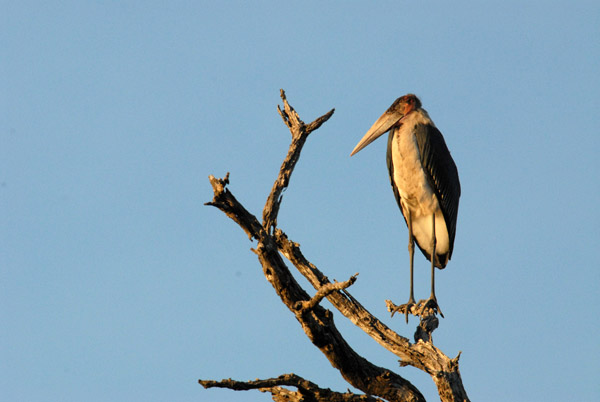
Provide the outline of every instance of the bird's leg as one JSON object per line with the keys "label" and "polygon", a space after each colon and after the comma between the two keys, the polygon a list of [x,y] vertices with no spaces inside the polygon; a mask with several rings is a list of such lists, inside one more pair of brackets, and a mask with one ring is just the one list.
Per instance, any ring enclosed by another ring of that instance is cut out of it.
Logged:
{"label": "bird's leg", "polygon": [[435,294],[435,265],[436,247],[437,239],[436,241],[435,220],[435,213],[433,213],[432,218],[432,232],[431,247],[432,251],[431,256],[431,293],[430,298],[426,301],[421,310],[422,313],[425,308],[429,307],[437,310],[442,317],[444,317],[442,312],[437,302]]}
{"label": "bird's leg", "polygon": [[408,246],[410,262],[410,293],[408,302],[405,305],[405,315],[406,321],[408,324],[408,315],[410,308],[416,304],[414,296],[414,285],[413,287],[414,279],[414,240],[412,228],[412,219],[411,215],[410,210],[408,210],[407,217],[407,223],[409,234],[409,239]]}
{"label": "bird's leg", "polygon": [[437,241],[436,239],[435,216],[435,211],[432,216],[432,233],[431,246],[432,250],[431,261],[431,292],[430,299],[436,300],[435,295],[435,267],[436,245]]}

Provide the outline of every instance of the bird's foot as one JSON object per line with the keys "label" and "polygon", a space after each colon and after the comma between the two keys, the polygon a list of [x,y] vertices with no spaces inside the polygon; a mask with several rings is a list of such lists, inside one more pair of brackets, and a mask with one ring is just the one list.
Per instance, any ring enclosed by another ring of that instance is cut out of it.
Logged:
{"label": "bird's foot", "polygon": [[407,303],[400,305],[396,305],[389,300],[386,300],[387,307],[390,312],[392,317],[393,317],[396,312],[400,313],[405,315],[406,321],[408,324],[408,314],[418,315],[416,309],[417,305],[413,297]]}
{"label": "bird's foot", "polygon": [[419,301],[419,305],[421,306],[419,313],[420,316],[434,315],[439,313],[442,318],[445,318],[437,302],[437,298],[433,295],[428,299]]}

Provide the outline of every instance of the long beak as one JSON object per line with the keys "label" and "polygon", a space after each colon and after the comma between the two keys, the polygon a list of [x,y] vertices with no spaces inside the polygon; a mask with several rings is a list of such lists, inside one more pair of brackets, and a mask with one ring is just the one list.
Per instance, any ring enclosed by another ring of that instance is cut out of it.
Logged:
{"label": "long beak", "polygon": [[376,121],[364,136],[359,142],[351,153],[350,156],[355,154],[364,148],[379,137],[391,129],[392,126],[400,120],[403,116],[403,114],[395,111],[390,111],[388,110]]}

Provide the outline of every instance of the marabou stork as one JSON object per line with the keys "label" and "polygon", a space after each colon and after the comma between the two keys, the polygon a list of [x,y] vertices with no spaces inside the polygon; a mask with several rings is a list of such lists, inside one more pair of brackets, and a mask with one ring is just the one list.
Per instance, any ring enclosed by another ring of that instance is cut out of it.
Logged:
{"label": "marabou stork", "polygon": [[431,294],[421,311],[427,306],[434,308],[443,316],[435,295],[435,268],[444,269],[452,255],[460,194],[461,190],[457,169],[441,133],[436,127],[418,98],[411,93],[397,99],[379,119],[372,126],[352,151],[351,156],[358,152],[383,134],[389,131],[387,154],[387,163],[392,189],[407,225],[409,234],[410,276],[410,294],[408,302],[404,307],[407,321],[409,311],[415,304],[413,284],[414,240],[427,259],[431,261]]}

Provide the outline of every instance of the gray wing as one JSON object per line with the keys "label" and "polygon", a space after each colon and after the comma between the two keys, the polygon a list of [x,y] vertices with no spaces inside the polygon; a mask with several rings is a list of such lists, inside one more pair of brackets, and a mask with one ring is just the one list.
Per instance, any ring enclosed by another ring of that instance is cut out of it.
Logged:
{"label": "gray wing", "polygon": [[449,236],[449,259],[452,254],[455,236],[459,201],[461,191],[459,178],[457,168],[453,160],[441,133],[435,126],[428,124],[416,124],[414,130],[420,154],[421,161],[430,184],[435,192],[441,207],[445,220]]}

